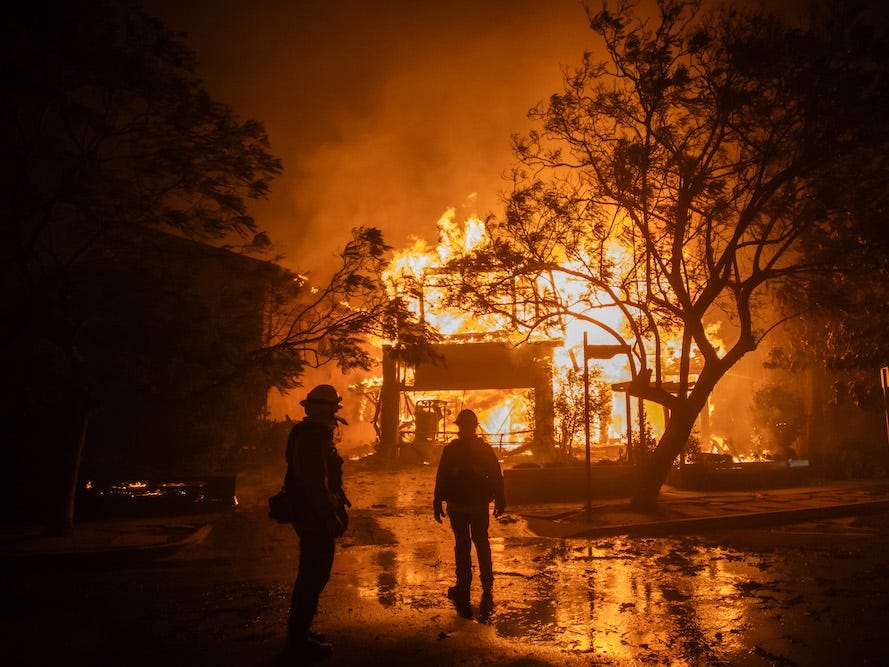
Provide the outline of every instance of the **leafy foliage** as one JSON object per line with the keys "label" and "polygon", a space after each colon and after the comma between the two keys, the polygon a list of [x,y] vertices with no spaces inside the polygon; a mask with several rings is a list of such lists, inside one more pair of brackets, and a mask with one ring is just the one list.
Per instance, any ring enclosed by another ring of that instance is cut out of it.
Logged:
{"label": "leafy foliage", "polygon": [[[582,373],[570,368],[561,384],[554,394],[553,402],[556,426],[556,447],[561,457],[567,459],[573,458],[576,446],[583,447],[584,409],[584,402]],[[601,368],[591,365],[590,372],[589,416],[591,428],[591,443],[600,442],[607,436],[611,412],[611,393],[607,383],[603,380]]]}
{"label": "leafy foliage", "polygon": [[111,228],[121,226],[163,225],[200,238],[221,239],[233,232],[242,236],[259,232],[245,205],[247,200],[266,196],[272,179],[282,170],[279,160],[271,155],[265,130],[258,121],[238,119],[228,106],[211,99],[195,73],[196,59],[175,34],[131,4],[78,1],[63,4],[35,2],[18,5],[7,14],[2,31],[4,71],[8,73],[2,122],[4,181],[3,210],[18,243],[14,246],[24,261],[37,262],[51,255],[61,261],[74,261],[80,248]]}
{"label": "leafy foliage", "polygon": [[394,353],[406,358],[422,358],[428,350],[427,344],[437,339],[436,335],[415,317],[401,300],[389,298],[383,282],[383,273],[387,266],[390,247],[384,243],[382,234],[377,228],[356,228],[340,256],[341,264],[327,284],[319,286],[313,285],[307,278],[283,274],[272,291],[269,306],[269,345],[254,354],[267,370],[270,384],[285,389],[296,385],[304,367],[317,367],[334,361],[343,371],[358,368],[369,370],[376,362],[366,338],[373,335],[392,342]]}

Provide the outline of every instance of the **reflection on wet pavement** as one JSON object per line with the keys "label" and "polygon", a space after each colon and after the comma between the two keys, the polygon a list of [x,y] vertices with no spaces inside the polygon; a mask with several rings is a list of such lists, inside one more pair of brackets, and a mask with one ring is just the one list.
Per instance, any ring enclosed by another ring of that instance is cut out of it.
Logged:
{"label": "reflection on wet pavement", "polygon": [[[480,586],[474,581],[473,600],[478,620],[489,624],[500,637],[554,647],[579,655],[593,655],[598,664],[826,664],[812,620],[831,614],[830,572],[819,580],[818,567],[808,562],[808,551],[736,548],[695,537],[638,539],[559,540],[529,536],[521,522],[492,522],[492,546],[496,578],[494,605],[488,609],[479,609]],[[453,577],[453,543],[449,530],[433,522],[427,508],[432,480],[417,476],[411,489],[402,487],[375,506],[375,519],[381,532],[390,534],[394,544],[381,550],[357,543],[348,552],[356,560],[350,581],[362,598],[374,598],[384,607],[397,606],[452,614],[444,594]],[[876,604],[885,613],[885,598]],[[786,657],[792,651],[799,663]]]}
{"label": "reflection on wet pavement", "polygon": [[[329,666],[383,664],[389,667],[511,665],[528,667],[588,665],[776,665],[827,666],[885,664],[885,619],[889,617],[889,512],[758,530],[737,530],[686,538],[569,540],[534,536],[521,518],[508,516],[491,524],[496,583],[492,608],[483,610],[478,581],[473,590],[474,622],[460,617],[445,595],[453,580],[453,539],[449,528],[433,522],[431,508],[432,470],[412,469],[397,471],[347,470],[347,490],[353,502],[349,530],[338,545],[333,576],[323,595],[317,626],[337,645]],[[74,563],[24,569],[5,580],[4,664],[149,665],[270,665],[283,645],[286,615],[297,562],[298,539],[290,528],[268,521],[264,500],[279,484],[278,471],[238,512],[220,515],[206,540],[161,560],[97,567]]]}

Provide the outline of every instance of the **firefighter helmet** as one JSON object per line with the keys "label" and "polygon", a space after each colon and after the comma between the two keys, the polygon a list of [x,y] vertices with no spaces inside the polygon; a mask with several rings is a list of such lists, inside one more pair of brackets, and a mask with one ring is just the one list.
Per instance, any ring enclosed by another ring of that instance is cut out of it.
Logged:
{"label": "firefighter helmet", "polygon": [[458,426],[474,427],[478,425],[478,419],[476,414],[471,410],[465,409],[460,411],[456,417],[455,422]]}
{"label": "firefighter helmet", "polygon": [[300,404],[305,406],[308,403],[325,404],[339,407],[343,399],[332,385],[322,384],[315,387],[308,393],[306,397]]}

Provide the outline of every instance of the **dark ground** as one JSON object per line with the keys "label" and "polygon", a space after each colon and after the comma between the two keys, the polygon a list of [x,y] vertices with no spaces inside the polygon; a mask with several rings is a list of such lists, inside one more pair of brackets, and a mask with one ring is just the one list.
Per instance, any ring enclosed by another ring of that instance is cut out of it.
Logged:
{"label": "dark ground", "polygon": [[[639,665],[884,665],[884,625],[889,616],[889,512],[769,528],[724,531],[679,537],[571,539],[538,537],[515,513],[492,525],[497,605],[487,622],[459,618],[443,595],[452,578],[453,557],[450,530],[433,522],[429,508],[433,470],[428,467],[381,473],[347,465],[347,488],[354,504],[351,529],[338,548],[333,577],[322,599],[317,625],[336,646],[328,665]],[[263,502],[278,481],[274,474],[241,480],[237,512],[216,516],[208,538],[162,559],[20,562],[3,576],[3,665],[271,665],[283,644],[285,615],[296,564],[297,539],[289,528],[270,523]]]}

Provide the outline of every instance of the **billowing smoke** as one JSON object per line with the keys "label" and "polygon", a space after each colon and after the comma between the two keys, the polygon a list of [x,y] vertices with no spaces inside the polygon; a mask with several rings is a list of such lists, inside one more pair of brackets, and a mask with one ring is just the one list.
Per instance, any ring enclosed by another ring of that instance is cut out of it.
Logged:
{"label": "billowing smoke", "polygon": [[153,0],[147,5],[174,29],[188,33],[187,43],[199,54],[200,70],[212,95],[231,104],[240,115],[265,122],[274,152],[284,160],[285,174],[275,183],[271,199],[253,208],[256,216],[285,255],[285,265],[301,272],[325,272],[355,225],[381,227],[389,243],[400,248],[412,233],[434,238],[436,221],[447,207],[456,207],[458,215],[496,212],[511,158],[510,135],[527,129],[527,109],[561,88],[562,67],[578,65],[593,36],[576,0],[515,0],[431,2],[286,2],[222,3],[203,0],[184,4]]}

